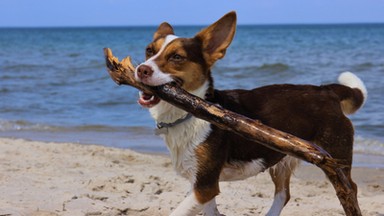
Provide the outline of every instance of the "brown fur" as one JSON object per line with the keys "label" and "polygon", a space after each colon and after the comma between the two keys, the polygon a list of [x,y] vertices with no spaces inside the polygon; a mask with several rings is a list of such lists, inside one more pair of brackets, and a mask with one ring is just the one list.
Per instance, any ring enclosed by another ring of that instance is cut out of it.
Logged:
{"label": "brown fur", "polygon": [[168,35],[173,34],[174,34],[174,31],[172,26],[166,22],[163,22],[158,28],[153,37],[153,40],[157,40],[159,38],[163,38]]}
{"label": "brown fur", "polygon": [[[357,188],[351,178],[350,173],[352,161],[353,139],[353,127],[350,121],[344,114],[354,112],[362,105],[364,97],[361,91],[337,84],[320,86],[306,85],[272,85],[250,90],[214,90],[210,69],[217,60],[222,58],[235,33],[236,16],[233,11],[192,38],[177,38],[167,45],[164,50],[154,61],[161,71],[170,74],[179,85],[188,91],[196,90],[208,79],[210,86],[204,99],[220,105],[224,108],[260,121],[269,126],[315,143],[330,153],[334,158],[346,160],[348,164],[344,171],[357,194]],[[197,146],[195,150],[197,166],[196,180],[194,186],[194,193],[200,203],[206,203],[218,194],[220,173],[225,166],[234,162],[250,162],[257,159],[262,159],[265,169],[274,166],[286,156],[281,153],[270,149],[259,143],[248,140],[234,133],[225,131],[212,125],[212,131],[204,142]],[[287,202],[289,198],[289,182],[291,171],[279,166],[270,171],[271,175],[276,187],[276,192],[286,189]],[[160,49],[167,34],[173,34],[173,28],[168,24],[163,23],[154,36],[154,40],[147,48],[147,59],[156,54]]]}
{"label": "brown fur", "polygon": [[[202,85],[210,74],[207,71],[207,66],[204,61],[200,54],[202,52],[201,47],[199,43],[196,39],[192,38],[193,39],[179,38],[181,39],[176,39],[170,43],[160,55],[154,60],[156,64],[160,69],[160,70],[165,71],[175,77],[176,81],[179,81],[181,86],[188,91],[192,91],[196,89]],[[147,47],[153,49],[155,53],[159,51],[164,41],[164,38],[158,38]],[[147,60],[150,56],[147,56]]]}

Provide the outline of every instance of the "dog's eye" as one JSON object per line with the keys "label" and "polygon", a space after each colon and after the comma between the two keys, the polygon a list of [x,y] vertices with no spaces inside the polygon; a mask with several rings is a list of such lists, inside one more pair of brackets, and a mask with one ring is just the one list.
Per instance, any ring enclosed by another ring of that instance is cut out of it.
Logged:
{"label": "dog's eye", "polygon": [[148,47],[147,49],[146,47],[146,56],[149,57],[154,55],[154,50],[152,48]]}
{"label": "dog's eye", "polygon": [[182,56],[178,54],[173,54],[170,58],[170,60],[176,62],[180,62],[184,60],[185,58]]}

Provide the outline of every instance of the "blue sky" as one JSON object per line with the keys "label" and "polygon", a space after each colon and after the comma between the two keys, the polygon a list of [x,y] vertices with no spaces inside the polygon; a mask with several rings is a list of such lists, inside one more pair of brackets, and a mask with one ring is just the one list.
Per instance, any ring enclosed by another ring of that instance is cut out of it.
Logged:
{"label": "blue sky", "polygon": [[56,27],[63,26],[121,26],[154,25],[167,21],[175,25],[203,25],[211,23],[233,9],[238,12],[238,24],[288,24],[315,23],[365,23],[369,22],[384,23],[384,0],[162,0],[42,0],[0,0],[0,27],[21,27],[52,26]]}

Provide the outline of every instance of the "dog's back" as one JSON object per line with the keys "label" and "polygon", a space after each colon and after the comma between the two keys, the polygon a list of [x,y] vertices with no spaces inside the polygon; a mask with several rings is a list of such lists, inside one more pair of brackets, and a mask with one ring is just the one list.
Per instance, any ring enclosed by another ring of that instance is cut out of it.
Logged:
{"label": "dog's back", "polygon": [[[350,80],[344,80],[343,85],[339,84],[333,84],[320,86],[306,85],[294,85],[286,84],[265,86],[251,90],[233,90],[215,91],[215,96],[212,101],[219,104],[223,107],[230,110],[241,114],[253,119],[257,119],[269,126],[315,143],[321,146],[335,158],[346,159],[351,163],[353,139],[353,128],[351,122],[344,114],[351,114],[361,107],[366,97],[366,90],[360,79],[351,73],[347,72],[341,75],[340,78],[349,76]],[[233,145],[238,145],[240,137],[234,134],[232,139],[237,140]],[[247,146],[251,144],[244,140]]]}
{"label": "dog's back", "polygon": [[[341,84],[333,84],[321,86],[305,85],[271,85],[249,90],[234,90],[216,91],[212,100],[227,109],[260,121],[269,126],[315,143],[323,148],[335,158],[343,160],[346,166],[344,172],[354,191],[352,201],[357,195],[357,185],[352,181],[351,174],[354,130],[351,121],[344,115],[353,113],[363,105],[367,96],[367,92],[363,83],[358,77],[351,73],[345,72],[338,77]],[[299,160],[267,148],[256,142],[250,141],[233,133],[222,132],[221,145],[228,149],[228,164],[238,161],[246,161],[250,162],[259,161],[266,168],[270,167],[269,171],[275,186],[275,197],[267,216],[278,215],[290,198],[290,176],[298,164]]]}

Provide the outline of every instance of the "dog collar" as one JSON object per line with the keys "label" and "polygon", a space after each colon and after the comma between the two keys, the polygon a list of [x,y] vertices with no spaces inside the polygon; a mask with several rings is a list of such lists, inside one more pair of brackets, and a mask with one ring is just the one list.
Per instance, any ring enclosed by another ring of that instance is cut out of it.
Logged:
{"label": "dog collar", "polygon": [[156,135],[167,134],[168,132],[168,128],[170,128],[180,124],[190,119],[190,118],[194,116],[190,113],[187,114],[187,115],[183,117],[178,119],[175,121],[171,123],[158,122],[156,125],[155,133]]}

